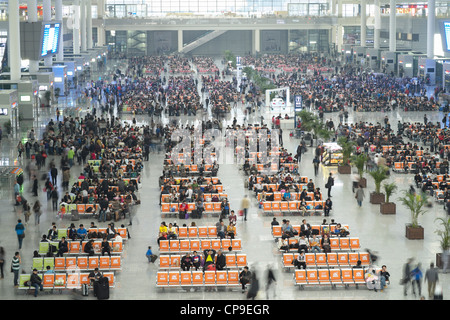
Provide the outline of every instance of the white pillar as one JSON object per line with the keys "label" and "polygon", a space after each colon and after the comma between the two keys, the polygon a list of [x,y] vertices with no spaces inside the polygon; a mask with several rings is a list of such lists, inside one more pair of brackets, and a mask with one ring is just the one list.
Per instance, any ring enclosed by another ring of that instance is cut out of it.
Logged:
{"label": "white pillar", "polygon": [[380,0],[375,0],[374,3],[375,16],[374,17],[374,48],[376,49],[380,49],[380,37],[381,21],[380,4]]}
{"label": "white pillar", "polygon": [[86,0],[80,0],[80,25],[81,51],[84,52],[87,50],[87,46],[86,21]]}
{"label": "white pillar", "polygon": [[261,50],[260,37],[261,31],[258,29],[257,29],[253,31],[253,54],[256,54],[256,52],[260,52]]}
{"label": "white pillar", "polygon": [[396,51],[396,1],[394,0],[390,0],[390,9],[389,30],[389,51],[393,52]]}
{"label": "white pillar", "polygon": [[434,57],[434,45],[435,23],[435,0],[429,0],[428,3],[428,7],[427,28],[427,58],[429,59],[433,59]]}
{"label": "white pillar", "polygon": [[367,19],[366,10],[367,4],[367,0],[361,0],[361,13],[360,11],[361,17],[361,25],[360,42],[361,42],[360,46],[365,47],[366,45],[366,28],[367,22],[366,24]]}
{"label": "white pillar", "polygon": [[8,22],[8,40],[9,54],[10,76],[11,81],[20,81],[21,77],[21,64],[20,41],[20,32],[19,9],[19,4],[18,0],[8,0],[8,15],[9,13]]}
{"label": "white pillar", "polygon": [[[27,0],[27,6],[28,22],[32,23],[33,22],[37,22],[38,18],[37,11],[37,0]],[[39,68],[39,60],[30,60],[29,65],[29,69],[30,73],[34,73],[38,72]]]}
{"label": "white pillar", "polygon": [[63,22],[62,5],[62,0],[55,0],[55,19],[59,21],[61,21],[60,33],[59,44],[59,50],[56,57],[58,61],[63,61],[64,59],[64,50],[63,31],[63,25],[62,20]]}
{"label": "white pillar", "polygon": [[338,17],[342,17],[343,7],[342,0],[338,0],[338,9],[337,7],[338,11]]}
{"label": "white pillar", "polygon": [[72,8],[73,10],[73,53],[75,54],[79,54],[80,52],[80,0],[74,0]]}
{"label": "white pillar", "polygon": [[105,12],[105,4],[104,0],[98,0],[97,3],[97,17],[99,21],[100,19],[100,23],[97,28],[97,46],[104,46],[105,44],[105,32],[103,24],[103,20]]}
{"label": "white pillar", "polygon": [[[51,0],[43,0],[43,20],[44,22],[48,22],[51,21]],[[53,58],[51,54],[50,56],[44,57],[44,65],[47,66],[52,66],[52,62]]]}
{"label": "white pillar", "polygon": [[179,29],[178,32],[178,51],[179,53],[182,49],[184,45],[183,44],[183,30]]}
{"label": "white pillar", "polygon": [[87,27],[86,25],[87,31],[87,49],[91,49],[93,48],[92,29],[92,1],[90,0],[86,0],[86,19]]}

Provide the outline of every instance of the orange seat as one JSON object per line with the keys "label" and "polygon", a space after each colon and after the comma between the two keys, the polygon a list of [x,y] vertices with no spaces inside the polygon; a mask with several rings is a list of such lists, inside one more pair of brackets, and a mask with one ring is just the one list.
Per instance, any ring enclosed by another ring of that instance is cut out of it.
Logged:
{"label": "orange seat", "polygon": [[246,254],[236,254],[236,259],[238,268],[239,267],[243,267],[247,265],[247,258]]}
{"label": "orange seat", "polygon": [[219,239],[211,239],[211,248],[217,251],[220,249],[221,249],[221,240]]}
{"label": "orange seat", "polygon": [[192,283],[192,275],[190,271],[181,271],[180,274],[180,281],[181,285],[185,285],[190,286]]}
{"label": "orange seat", "polygon": [[55,274],[44,274],[42,278],[42,283],[44,288],[53,288],[54,284],[55,276]]}
{"label": "orange seat", "polygon": [[216,271],[205,271],[204,274],[204,284],[208,286],[215,285],[216,283]]}
{"label": "orange seat", "polygon": [[187,239],[181,239],[183,240],[179,240],[179,244],[180,252],[189,252],[190,250],[190,241]]}
{"label": "orange seat", "polygon": [[281,206],[280,201],[276,201],[272,202],[272,213],[277,214],[275,213],[280,213]]}
{"label": "orange seat", "polygon": [[190,238],[196,238],[198,235],[198,231],[197,227],[188,227],[188,234]]}
{"label": "orange seat", "polygon": [[178,237],[181,238],[186,238],[188,236],[187,227],[179,227],[178,230]]}
{"label": "orange seat", "polygon": [[159,268],[161,269],[165,269],[170,267],[170,256],[168,255],[160,255],[159,260]]}
{"label": "orange seat", "polygon": [[160,240],[159,247],[159,251],[162,252],[169,252],[169,240]]}
{"label": "orange seat", "polygon": [[77,258],[75,257],[66,257],[65,265],[66,263],[65,269],[67,270],[76,269],[77,267]]}
{"label": "orange seat", "polygon": [[99,269],[102,270],[109,270],[110,266],[110,260],[109,256],[101,256],[99,259]]}
{"label": "orange seat", "polygon": [[351,270],[353,270],[353,279],[356,285],[357,284],[365,284],[364,271],[363,269],[356,268]]}
{"label": "orange seat", "polygon": [[216,272],[216,284],[219,285],[227,285],[227,271],[225,270],[219,270],[217,271]]}
{"label": "orange seat", "polygon": [[191,251],[199,251],[201,247],[200,246],[200,240],[196,239],[191,239],[190,241],[190,245]]}
{"label": "orange seat", "polygon": [[282,236],[282,231],[281,226],[276,225],[272,227],[272,233],[273,237],[276,237],[277,238]]}
{"label": "orange seat", "polygon": [[290,253],[284,253],[283,256],[283,266],[286,267],[293,267],[293,264],[294,254]]}
{"label": "orange seat", "polygon": [[64,274],[60,273],[56,273],[55,276],[55,281],[62,281],[63,285],[60,287],[65,287],[67,283],[67,276],[64,272]]}
{"label": "orange seat", "polygon": [[319,269],[318,272],[318,276],[320,285],[330,285],[330,274],[329,269]]}
{"label": "orange seat", "polygon": [[242,250],[242,246],[241,241],[240,239],[232,239],[231,245],[233,250],[236,251],[240,251]]}
{"label": "orange seat", "polygon": [[343,267],[349,266],[348,253],[346,252],[337,252],[337,257],[339,266],[341,267],[345,266]]}
{"label": "orange seat", "polygon": [[90,256],[88,260],[88,266],[89,270],[94,270],[94,269],[99,267],[99,257],[95,256]]}
{"label": "orange seat", "polygon": [[316,265],[319,267],[326,267],[327,265],[327,261],[326,254],[324,253],[317,253],[315,254],[316,258]]}
{"label": "orange seat", "polygon": [[331,250],[339,250],[340,246],[339,248],[339,238],[334,238],[330,237],[330,244]]}
{"label": "orange seat", "polygon": [[345,251],[350,250],[350,242],[349,238],[341,237],[340,236],[339,241],[340,250],[344,250]]}
{"label": "orange seat", "polygon": [[172,268],[176,268],[180,267],[181,260],[181,256],[177,254],[175,254],[170,256],[170,267]]}
{"label": "orange seat", "polygon": [[327,261],[327,265],[330,267],[335,267],[339,266],[338,262],[337,253],[336,253],[331,252],[326,254]]}
{"label": "orange seat", "polygon": [[198,229],[198,236],[201,238],[207,238],[208,236],[208,227],[204,226],[199,226]]}
{"label": "orange seat", "polygon": [[208,237],[212,238],[217,237],[217,230],[216,226],[209,226],[207,227],[208,229]]}
{"label": "orange seat", "polygon": [[55,270],[60,271],[65,270],[66,266],[66,258],[64,257],[55,257],[54,268]]}
{"label": "orange seat", "polygon": [[222,211],[221,206],[221,202],[214,202],[213,204],[214,208],[214,212],[220,212]]}
{"label": "orange seat", "polygon": [[81,285],[84,284],[90,285],[89,273],[80,273],[80,283]]}
{"label": "orange seat", "polygon": [[168,275],[169,279],[169,286],[179,286],[180,284],[180,272],[178,271],[169,271]]}
{"label": "orange seat", "polygon": [[119,256],[111,256],[110,261],[110,269],[121,269],[121,257]]}
{"label": "orange seat", "polygon": [[239,271],[237,270],[228,270],[228,286],[233,285],[240,285],[239,278]]}
{"label": "orange seat", "polygon": [[80,243],[77,241],[72,241],[70,242],[69,243],[69,252],[73,254],[74,253],[79,253],[80,251]]}
{"label": "orange seat", "polygon": [[211,249],[211,240],[209,239],[202,239],[200,240],[201,246],[201,248],[204,252],[204,250]]}
{"label": "orange seat", "polygon": [[203,272],[201,271],[192,271],[192,285],[196,286],[201,285],[203,285]]}
{"label": "orange seat", "polygon": [[307,269],[306,272],[306,277],[308,285],[315,285],[319,284],[318,275],[318,274],[316,269]]}
{"label": "orange seat", "polygon": [[157,286],[160,287],[168,286],[168,272],[163,272],[159,271],[158,273],[157,271]]}
{"label": "orange seat", "polygon": [[88,268],[88,257],[79,256],[77,259],[77,267],[81,270],[87,270]]}
{"label": "orange seat", "polygon": [[330,278],[331,284],[335,285],[340,284],[342,284],[341,275],[341,270],[337,268],[334,268],[329,270],[330,274]]}
{"label": "orange seat", "polygon": [[295,270],[295,283],[298,285],[302,285],[307,284],[306,275],[306,271],[307,270],[301,269],[299,270]]}
{"label": "orange seat", "polygon": [[350,239],[349,237],[350,243],[350,248],[352,251],[357,250],[361,249],[360,248],[360,243],[359,238],[355,237],[351,237]]}
{"label": "orange seat", "polygon": [[67,274],[66,281],[66,287],[69,288],[79,288],[81,287],[80,280],[80,274],[78,273],[69,273],[71,274]]}
{"label": "orange seat", "polygon": [[179,252],[180,250],[180,245],[179,240],[170,240],[169,243],[170,248],[170,252]]}
{"label": "orange seat", "polygon": [[356,266],[357,264],[358,259],[359,261],[359,256],[358,252],[349,252],[348,254],[349,264],[352,266]]}
{"label": "orange seat", "polygon": [[228,248],[231,247],[231,239],[222,239],[221,242],[221,248],[224,250],[228,251]]}
{"label": "orange seat", "polygon": [[316,265],[316,257],[314,253],[305,253],[305,262],[307,267],[315,267]]}
{"label": "orange seat", "polygon": [[227,254],[225,255],[226,259],[226,264],[227,268],[232,268],[237,267],[236,256],[235,254]]}
{"label": "orange seat", "polygon": [[353,271],[352,269],[342,268],[339,270],[341,271],[342,283],[345,284],[349,285],[350,284],[354,284],[353,275]]}
{"label": "orange seat", "polygon": [[359,260],[360,260],[362,265],[364,266],[368,266],[370,263],[370,256],[368,252],[359,252]]}

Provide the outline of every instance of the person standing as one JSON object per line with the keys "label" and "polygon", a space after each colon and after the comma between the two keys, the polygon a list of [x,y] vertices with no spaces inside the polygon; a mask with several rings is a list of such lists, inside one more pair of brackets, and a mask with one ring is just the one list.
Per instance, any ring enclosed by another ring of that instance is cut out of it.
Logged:
{"label": "person standing", "polygon": [[17,236],[19,244],[19,251],[22,247],[23,238],[25,237],[25,228],[23,224],[21,219],[19,219],[17,225],[16,223],[15,229]]}
{"label": "person standing", "polygon": [[50,171],[50,173],[52,181],[51,181],[54,187],[55,186],[57,185],[57,180],[58,170],[55,165],[52,165],[52,167]]}
{"label": "person standing", "polygon": [[18,287],[19,274],[21,262],[20,252],[15,252],[15,254],[12,260],[11,265],[11,269],[14,274],[14,276],[13,283],[15,287]]}
{"label": "person standing", "polygon": [[302,152],[302,146],[303,145],[299,144],[296,151],[296,157],[299,164],[301,162]]}
{"label": "person standing", "polygon": [[416,267],[411,271],[412,283],[412,288],[414,296],[416,295],[416,292],[415,288],[417,285],[419,297],[422,296],[421,291],[421,283],[423,276],[421,269],[421,265],[419,262]]}
{"label": "person standing", "polygon": [[36,176],[37,175],[33,175],[32,181],[33,181],[32,191],[33,195],[33,196],[37,197],[38,195],[38,180]]}
{"label": "person standing", "polygon": [[269,295],[270,291],[273,291],[274,298],[276,298],[276,287],[275,289],[276,284],[276,280],[273,269],[272,269],[271,265],[268,266],[267,275],[266,293],[266,297],[268,301],[269,299]]}
{"label": "person standing", "polygon": [[334,184],[334,179],[331,172],[330,171],[329,176],[327,182],[325,186],[326,189],[328,189],[328,196],[329,198],[333,197],[331,195],[331,191],[332,187]]}
{"label": "person standing", "polygon": [[409,258],[403,268],[403,274],[402,283],[404,287],[404,296],[407,296],[407,291],[409,286],[411,282],[411,264],[413,260],[412,258]]}
{"label": "person standing", "polygon": [[4,277],[4,269],[5,255],[5,251],[3,247],[0,247],[0,279],[3,279]]}
{"label": "person standing", "polygon": [[435,287],[436,289],[436,284],[438,281],[438,272],[437,268],[434,267],[434,262],[430,263],[430,267],[426,272],[424,278],[424,282],[428,282],[428,289],[429,299],[431,299],[434,297]]}
{"label": "person standing", "polygon": [[247,195],[245,195],[241,202],[241,207],[243,211],[244,215],[244,221],[247,221],[247,216],[248,210],[250,207],[250,200],[249,200]]}
{"label": "person standing", "polygon": [[355,197],[360,208],[362,206],[362,202],[365,196],[363,188],[362,189],[361,185],[358,185],[358,188],[357,188]]}
{"label": "person standing", "polygon": [[52,206],[53,211],[57,211],[58,209],[58,203],[59,195],[56,185],[51,192]]}
{"label": "person standing", "polygon": [[319,158],[317,156],[313,159],[314,171],[315,176],[317,176],[320,162]]}
{"label": "person standing", "polygon": [[35,225],[38,225],[40,222],[40,217],[42,213],[41,209],[41,205],[39,200],[36,200],[35,204],[33,206],[33,211],[35,215]]}

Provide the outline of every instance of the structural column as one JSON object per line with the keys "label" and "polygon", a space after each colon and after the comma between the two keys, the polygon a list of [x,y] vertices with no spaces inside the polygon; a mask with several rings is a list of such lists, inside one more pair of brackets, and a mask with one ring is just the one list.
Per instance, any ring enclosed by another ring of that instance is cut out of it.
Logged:
{"label": "structural column", "polygon": [[365,47],[366,45],[366,26],[367,16],[366,14],[367,0],[361,0],[361,9],[360,13],[361,17],[361,22],[360,41],[360,46]]}
{"label": "structural column", "polygon": [[380,0],[375,0],[374,3],[375,16],[374,17],[374,48],[376,49],[380,49],[380,37],[381,21],[380,4]]}
{"label": "structural column", "polygon": [[338,2],[338,17],[340,18],[342,17],[343,7],[342,0],[337,0]]}
{"label": "structural column", "polygon": [[19,4],[18,0],[9,0],[8,3],[8,27],[9,25],[8,34],[9,57],[10,73],[10,77],[12,81],[20,81],[21,77],[21,65],[20,42],[20,33],[19,10]]}
{"label": "structural column", "polygon": [[103,21],[105,10],[105,4],[104,0],[98,0],[97,3],[97,11],[98,19],[100,23],[97,29],[97,46],[104,46],[105,44],[105,31],[103,25]]}
{"label": "structural column", "polygon": [[80,0],[80,25],[81,51],[84,52],[87,50],[87,43],[86,24],[86,0]]}
{"label": "structural column", "polygon": [[394,0],[390,0],[390,9],[389,30],[389,51],[393,52],[396,51],[396,1]]}
{"label": "structural column", "polygon": [[73,10],[73,39],[73,53],[75,54],[79,54],[80,52],[80,0],[74,0],[72,8]]}
{"label": "structural column", "polygon": [[[28,0],[27,2],[27,6],[28,22],[33,23],[33,22],[37,22],[38,18],[37,11],[37,0]],[[37,73],[39,69],[39,60],[30,60],[29,63],[29,69],[30,73]]]}
{"label": "structural column", "polygon": [[63,33],[64,35],[63,28],[63,23],[62,4],[62,0],[55,0],[55,20],[59,21],[61,22],[60,31],[59,46],[59,50],[56,57],[57,57],[57,61],[63,61],[64,59],[64,48]]}
{"label": "structural column", "polygon": [[253,54],[256,54],[256,52],[260,52],[261,48],[260,40],[260,36],[261,30],[257,29],[255,30],[253,30],[253,44],[252,48],[253,50]]}
{"label": "structural column", "polygon": [[180,52],[183,48],[183,30],[179,29],[178,32],[178,52]]}
{"label": "structural column", "polygon": [[[46,22],[50,22],[52,17],[51,6],[51,0],[43,0],[43,21]],[[44,65],[47,66],[52,66],[52,62],[53,58],[52,55],[48,55],[50,56],[44,57]]]}
{"label": "structural column", "polygon": [[92,49],[93,47],[92,28],[92,1],[90,0],[86,0],[86,10],[87,34],[87,49]]}
{"label": "structural column", "polygon": [[429,59],[433,59],[434,57],[434,46],[435,24],[435,0],[429,0],[428,3],[428,7],[427,28],[427,58]]}

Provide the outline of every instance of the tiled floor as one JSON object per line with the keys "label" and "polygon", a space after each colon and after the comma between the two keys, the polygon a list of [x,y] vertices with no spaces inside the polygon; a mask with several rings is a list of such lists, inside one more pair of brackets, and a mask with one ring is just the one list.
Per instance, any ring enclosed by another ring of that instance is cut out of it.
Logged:
{"label": "tiled floor", "polygon": [[[397,215],[380,215],[378,205],[373,205],[365,198],[362,209],[358,207],[351,191],[351,176],[339,175],[336,168],[321,167],[318,176],[314,178],[316,185],[324,190],[325,180],[329,172],[335,173],[335,185],[332,192],[334,208],[330,217],[338,222],[349,224],[352,235],[360,237],[362,248],[368,248],[378,253],[380,265],[385,263],[391,275],[391,285],[383,292],[376,293],[365,288],[351,289],[308,288],[300,291],[293,283],[293,271],[286,272],[281,269],[281,257],[271,236],[270,224],[272,217],[261,216],[255,201],[245,222],[238,219],[237,228],[238,237],[242,240],[243,252],[247,254],[250,268],[256,272],[261,281],[261,294],[258,298],[265,299],[263,279],[267,265],[273,266],[277,280],[275,299],[292,300],[351,300],[380,299],[384,300],[419,299],[411,294],[404,298],[403,287],[399,284],[403,265],[409,257],[414,257],[416,262],[420,262],[424,271],[440,250],[438,237],[435,233],[437,226],[434,218],[446,216],[442,205],[434,205],[419,219],[425,230],[425,240],[412,241],[405,238],[405,224],[409,222],[409,212],[399,204]],[[129,229],[131,237],[125,245],[123,257],[123,270],[117,273],[117,285],[110,293],[110,299],[125,300],[159,299],[184,300],[218,299],[241,300],[246,298],[240,291],[205,291],[187,292],[174,288],[163,290],[156,288],[157,265],[149,264],[144,254],[150,244],[158,255],[156,237],[160,221],[183,223],[176,218],[160,218],[158,179],[162,172],[163,154],[151,153],[151,161],[145,163],[142,187],[139,191],[142,202]],[[27,296],[13,288],[12,274],[8,271],[10,260],[18,247],[14,229],[18,216],[11,205],[8,188],[2,183],[0,219],[0,245],[6,249],[5,278],[0,281],[0,299],[34,299],[32,295]],[[21,253],[23,270],[30,271],[33,251],[37,249],[40,238],[55,219],[53,211],[44,210],[40,225],[34,226],[33,215],[27,226],[27,233]],[[229,197],[232,209],[238,210],[241,199],[248,192],[244,187],[244,178],[236,164],[222,164],[219,171],[219,176]],[[399,121],[423,121],[423,112],[408,113],[401,111],[386,113],[354,113],[350,111],[349,122],[362,121],[381,122],[386,114],[392,123]],[[1,157],[14,161],[16,141],[12,142],[3,139],[0,145]],[[314,176],[312,164],[312,151],[311,147],[301,161],[301,174],[310,177]],[[412,181],[412,176],[391,174],[389,180],[397,183],[400,190],[407,189]],[[293,153],[296,149],[299,140],[289,137],[289,132],[285,129],[283,138],[285,147]],[[221,120],[226,124],[231,123],[235,115],[241,124],[244,116],[240,107]],[[450,295],[449,274],[439,274],[446,299]],[[269,122],[272,115],[264,112],[258,112],[247,119],[252,123],[264,115]],[[49,120],[52,110],[44,112],[35,127]],[[202,119],[198,116],[178,118],[183,123],[191,123]],[[218,218],[204,218],[196,225],[206,225],[216,223]],[[435,122],[443,118],[441,113],[427,113],[429,120]],[[310,224],[321,224],[323,217],[306,217]],[[366,195],[375,188],[373,182],[369,177]],[[40,294],[38,299],[55,299],[53,294]],[[74,299],[72,294],[57,295],[57,299]],[[138,116],[138,122],[149,122],[148,116]],[[291,223],[299,224],[302,217],[291,217]],[[44,193],[40,191],[39,198],[43,204],[47,204]],[[338,114],[325,114],[326,119],[332,117],[336,122]],[[58,222],[60,228],[68,225],[69,221]],[[123,120],[131,120],[131,115],[124,115]],[[76,165],[72,170],[73,175],[78,174]],[[73,103],[62,99],[61,105]],[[427,296],[425,286],[421,294]],[[28,182],[24,187],[28,195]],[[84,220],[85,225],[91,220]]]}

